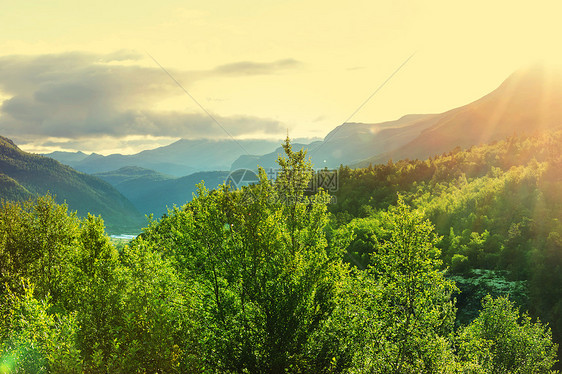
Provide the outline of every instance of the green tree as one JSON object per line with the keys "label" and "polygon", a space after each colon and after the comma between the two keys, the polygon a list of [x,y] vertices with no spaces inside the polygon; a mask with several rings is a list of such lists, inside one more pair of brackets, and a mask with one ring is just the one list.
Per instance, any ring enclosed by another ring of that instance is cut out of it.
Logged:
{"label": "green tree", "polygon": [[82,360],[76,342],[76,337],[78,326],[75,314],[52,314],[48,312],[51,307],[49,295],[42,299],[35,299],[34,294],[34,287],[24,281],[21,288],[23,292],[13,293],[9,289],[0,301],[0,373],[82,373]]}
{"label": "green tree", "polygon": [[51,295],[54,303],[58,303],[62,292],[61,285],[69,266],[69,255],[77,233],[79,221],[74,213],[68,213],[67,206],[56,204],[51,196],[47,195],[23,202],[2,202],[0,209],[0,282],[3,287],[6,283],[15,291],[21,287],[20,277],[28,278],[36,285],[35,292],[42,296]]}
{"label": "green tree", "polygon": [[140,239],[133,244],[124,248],[121,258],[120,278],[122,287],[120,291],[120,302],[122,306],[122,317],[114,338],[116,343],[109,372],[127,373],[136,372],[159,373],[194,372],[203,372],[200,344],[198,338],[202,336],[198,331],[202,328],[201,324],[191,297],[193,290],[188,288],[181,281],[167,259],[162,258],[162,254],[149,244]]}
{"label": "green tree", "polygon": [[317,336],[316,353],[324,358],[324,367],[332,367],[333,371],[388,373],[452,372],[455,362],[450,338],[455,315],[451,295],[456,286],[450,281],[446,280],[440,270],[439,251],[435,246],[438,240],[430,223],[423,219],[422,213],[410,210],[400,198],[397,207],[390,207],[387,216],[389,231],[376,247],[372,255],[372,264],[366,271],[357,271],[356,276],[348,281],[346,291],[341,293],[335,311]]}
{"label": "green tree", "polygon": [[[65,297],[65,309],[76,312],[81,327],[78,333],[78,339],[83,355],[87,364],[94,360],[93,355],[103,358],[104,365],[110,362],[110,356],[114,349],[114,340],[119,334],[119,329],[121,322],[121,301],[123,294],[122,283],[120,279],[120,266],[118,254],[105,233],[104,223],[101,217],[89,215],[81,223],[71,255],[72,269],[64,281]],[[88,369],[95,372],[93,368]]]}
{"label": "green tree", "polygon": [[457,343],[459,359],[475,372],[496,373],[548,373],[556,362],[557,345],[553,343],[550,329],[538,321],[534,323],[527,314],[521,316],[516,306],[505,297],[494,299],[490,296],[486,296],[482,301],[483,308],[478,317],[469,325],[459,330]]}
{"label": "green tree", "polygon": [[143,234],[144,240],[151,241],[173,260],[182,280],[191,286],[204,317],[206,356],[208,366],[220,371],[280,373],[299,370],[306,366],[305,347],[309,336],[330,313],[333,307],[333,299],[339,288],[339,282],[346,274],[341,260],[342,252],[351,235],[344,230],[333,232],[331,246],[327,241],[325,232],[327,195],[322,193],[309,197],[305,196],[305,190],[312,175],[310,163],[305,160],[305,151],[293,152],[288,139],[284,146],[286,158],[280,158],[281,173],[275,182],[269,181],[262,169],[257,184],[233,192],[227,185],[213,192],[200,187],[197,197],[183,208],[170,211],[167,217],[152,226]]}

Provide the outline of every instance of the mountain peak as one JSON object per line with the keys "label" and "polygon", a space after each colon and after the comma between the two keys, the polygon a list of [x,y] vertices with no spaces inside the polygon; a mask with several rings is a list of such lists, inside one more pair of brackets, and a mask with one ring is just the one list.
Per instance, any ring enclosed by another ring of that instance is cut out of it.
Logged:
{"label": "mountain peak", "polygon": [[562,69],[544,65],[534,65],[517,70],[512,74],[495,90],[474,102],[438,115],[436,123],[426,129],[416,138],[399,148],[387,153],[378,155],[359,165],[382,162],[391,159],[415,158],[422,159],[448,151],[458,146],[465,148],[503,139],[514,134],[530,134],[554,130],[562,127]]}
{"label": "mountain peak", "polygon": [[3,144],[1,145],[5,147],[7,146],[14,149],[19,150],[19,148],[11,139],[1,136],[0,137],[0,142]]}
{"label": "mountain peak", "polygon": [[533,95],[536,96],[543,96],[548,93],[555,93],[562,96],[562,68],[558,67],[541,64],[535,64],[520,69],[514,72],[495,90],[491,94],[495,95],[520,96],[528,97]]}

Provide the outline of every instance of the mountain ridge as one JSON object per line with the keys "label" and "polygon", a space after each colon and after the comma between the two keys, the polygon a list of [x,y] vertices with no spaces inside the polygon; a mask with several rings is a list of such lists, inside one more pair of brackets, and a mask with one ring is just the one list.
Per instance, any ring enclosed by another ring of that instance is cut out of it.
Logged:
{"label": "mountain ridge", "polygon": [[[307,148],[313,163],[317,168],[335,168],[342,164],[357,167],[366,166],[370,163],[384,163],[391,159],[422,159],[451,150],[458,146],[464,148],[504,138],[518,132],[527,133],[536,129],[549,129],[562,124],[562,106],[557,104],[562,101],[562,74],[539,65],[515,71],[493,91],[470,103],[441,113],[431,114],[407,114],[396,120],[373,123],[344,123],[331,130],[323,140],[306,143],[293,142],[294,149]],[[151,150],[142,151],[134,155],[113,155],[105,156],[93,154],[81,160],[67,162],[70,166],[87,173],[109,172],[125,166],[139,166],[177,177],[186,176],[198,171],[248,169],[256,169],[258,165],[267,168],[275,168],[277,155],[282,153],[280,142],[265,140],[204,139],[196,140],[181,139],[171,144]],[[60,160],[64,155],[47,154]]]}
{"label": "mountain ridge", "polygon": [[370,164],[383,163],[390,159],[422,159],[451,150],[456,147],[466,148],[499,140],[516,133],[527,134],[560,128],[562,124],[562,106],[558,104],[562,101],[562,71],[536,65],[515,71],[493,91],[474,101],[463,106],[444,112],[436,124],[426,129],[415,139],[392,151],[373,156],[352,166],[357,167],[364,167]]}
{"label": "mountain ridge", "polygon": [[49,193],[54,195],[55,199],[58,203],[66,202],[71,210],[76,210],[80,216],[85,216],[89,213],[103,216],[109,231],[130,230],[138,230],[145,223],[144,219],[132,204],[132,203],[108,183],[94,176],[79,172],[51,158],[25,152],[19,149],[11,139],[0,136],[0,190],[2,199],[19,201]]}
{"label": "mountain ridge", "polygon": [[[81,160],[74,161],[70,160],[67,164],[77,170],[91,174],[112,171],[128,166],[139,166],[177,177],[185,176],[200,171],[229,170],[231,165],[241,154],[263,154],[269,152],[278,146],[280,142],[269,140],[204,139],[193,140],[185,139],[179,139],[171,144],[153,149],[142,151],[132,155],[113,154],[105,156],[94,153]],[[59,160],[68,159],[68,155],[50,153],[45,155]]]}
{"label": "mountain ridge", "polygon": [[[406,143],[420,134],[423,130],[432,125],[439,118],[439,114],[409,114],[398,119],[379,123],[360,123],[348,122],[334,128],[323,140],[308,144],[293,143],[293,149],[307,148],[315,168],[335,168],[342,164],[344,165],[362,161],[374,153],[381,153]],[[242,168],[255,169],[258,165],[265,168],[276,167],[277,154],[284,154],[280,146],[275,151],[265,155],[256,157],[241,156],[231,165],[231,170]]]}
{"label": "mountain ridge", "polygon": [[[480,98],[462,106],[438,114],[411,114],[403,116],[396,120],[373,123],[345,123],[334,128],[321,142],[305,145],[297,144],[295,149],[308,148],[308,154],[317,168],[334,168],[341,164],[356,167],[365,167],[370,164],[385,163],[389,160],[412,159],[423,159],[452,150],[457,147],[466,148],[499,140],[516,133],[528,134],[537,131],[556,129],[562,126],[562,105],[558,105],[562,100],[562,72],[542,65],[536,65],[517,70],[508,77],[494,90]],[[260,156],[242,156],[233,163],[231,169],[241,168],[254,169],[259,165],[266,168],[275,167],[276,155],[282,151],[278,147],[274,152]]]}
{"label": "mountain ridge", "polygon": [[216,171],[198,172],[182,177],[176,177],[160,173],[149,169],[138,167],[125,167],[114,171],[93,174],[111,184],[130,201],[142,213],[146,215],[152,214],[156,217],[160,217],[167,212],[167,208],[172,208],[175,204],[180,206],[191,200],[193,195],[196,191],[196,185],[204,181],[207,188],[214,188],[223,183],[230,172],[224,171]]}

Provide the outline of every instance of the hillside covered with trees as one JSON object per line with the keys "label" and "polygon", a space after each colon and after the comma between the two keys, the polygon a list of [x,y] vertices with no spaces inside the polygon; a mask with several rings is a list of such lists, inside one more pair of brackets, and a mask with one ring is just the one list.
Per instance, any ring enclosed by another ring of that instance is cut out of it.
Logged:
{"label": "hillside covered with trees", "polygon": [[470,278],[471,272],[505,270],[506,281],[525,279],[529,297],[541,301],[539,313],[556,313],[554,289],[534,290],[534,286],[554,284],[557,272],[539,271],[546,266],[558,266],[555,247],[560,209],[560,133],[512,139],[492,145],[452,152],[426,161],[406,161],[356,170],[341,168],[337,204],[325,192],[305,193],[313,173],[304,151],[293,152],[288,140],[284,147],[287,157],[279,159],[281,174],[271,182],[262,170],[259,182],[235,191],[226,186],[210,191],[201,185],[194,200],[151,223],[130,245],[116,248],[105,235],[102,219],[91,215],[81,220],[47,196],[23,203],[4,202],[0,210],[0,368],[2,372],[127,373],[505,373],[549,373],[556,361],[557,346],[552,340],[550,329],[542,322],[530,317],[506,296],[484,296],[475,316],[459,322],[454,301],[458,291],[454,276]]}
{"label": "hillside covered with trees", "polygon": [[153,170],[136,167],[125,167],[120,169],[109,172],[93,174],[97,177],[109,183],[113,186],[131,202],[142,214],[160,217],[167,212],[168,207],[172,207],[176,204],[181,205],[192,198],[193,194],[197,192],[197,184],[204,180],[207,186],[214,187],[223,184],[229,173],[226,171],[218,171],[198,172],[182,177],[175,177],[159,173]]}
{"label": "hillside covered with trees", "polygon": [[50,158],[21,151],[11,140],[0,136],[0,198],[9,201],[21,201],[50,193],[58,203],[66,203],[82,217],[86,217],[89,213],[103,216],[110,228],[117,232],[137,231],[146,220],[127,199],[109,184],[96,177],[79,172]]}
{"label": "hillside covered with trees", "polygon": [[424,212],[424,216],[434,224],[437,234],[443,238],[437,245],[449,274],[465,292],[458,296],[460,313],[475,316],[477,303],[469,295],[486,293],[509,294],[534,315],[551,324],[557,342],[562,339],[561,287],[560,269],[562,265],[562,153],[562,131],[525,136],[513,136],[503,141],[476,147],[463,151],[459,149],[424,161],[408,160],[356,169],[340,168],[340,188],[337,194],[337,204],[328,206],[340,223],[347,223],[355,228],[356,238],[350,245],[346,260],[362,269],[373,263],[370,254],[377,251],[377,238],[388,237],[387,209],[396,204],[398,194],[413,207]]}

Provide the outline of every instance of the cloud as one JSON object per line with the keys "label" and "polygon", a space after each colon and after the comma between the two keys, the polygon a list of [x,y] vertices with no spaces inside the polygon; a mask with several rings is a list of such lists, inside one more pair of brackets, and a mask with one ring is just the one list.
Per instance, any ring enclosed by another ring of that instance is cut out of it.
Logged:
{"label": "cloud", "polygon": [[255,75],[274,74],[283,70],[299,67],[301,63],[293,59],[284,59],[268,63],[259,63],[247,61],[221,65],[212,70],[212,73],[215,73],[227,75],[234,75],[238,76],[243,75]]}
{"label": "cloud", "polygon": [[[0,133],[24,139],[58,138],[75,139],[105,136],[122,137],[134,135],[185,138],[212,137],[228,137],[224,129],[234,136],[246,136],[254,134],[270,134],[284,131],[285,126],[274,120],[246,116],[228,117],[214,116],[220,125],[203,113],[189,113],[177,111],[159,111],[154,109],[157,102],[185,94],[159,67],[145,67],[141,60],[149,61],[144,55],[131,51],[124,50],[104,55],[77,52],[34,56],[0,56],[0,94],[7,97],[0,105]],[[188,89],[192,83],[198,80],[224,77],[271,74],[298,67],[300,62],[290,59],[267,63],[241,62],[218,66],[207,71],[169,71],[172,75]]]}
{"label": "cloud", "polygon": [[30,141],[27,139],[13,138],[14,142],[23,149],[28,152],[43,154],[55,151],[82,151],[86,153],[100,152],[99,144],[103,141],[103,154],[106,155],[114,153],[129,154],[137,153],[141,150],[153,149],[162,146],[168,145],[179,139],[176,137],[171,138],[165,137],[139,136],[129,136],[120,138],[109,136],[101,136],[103,137],[73,139],[59,138],[51,138],[35,141]]}

